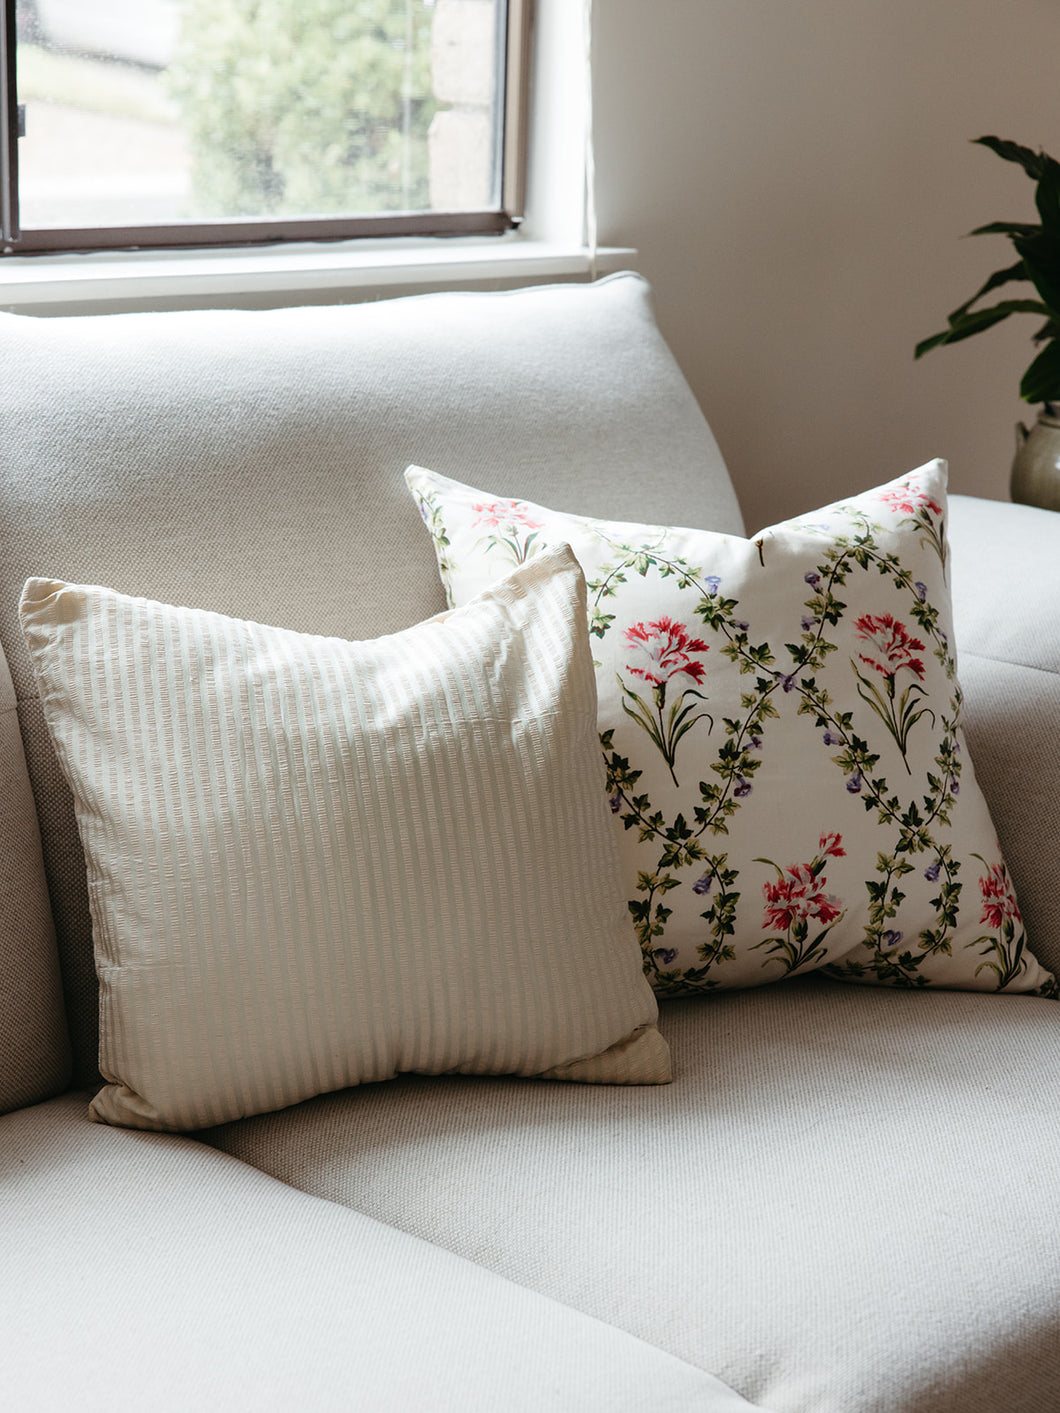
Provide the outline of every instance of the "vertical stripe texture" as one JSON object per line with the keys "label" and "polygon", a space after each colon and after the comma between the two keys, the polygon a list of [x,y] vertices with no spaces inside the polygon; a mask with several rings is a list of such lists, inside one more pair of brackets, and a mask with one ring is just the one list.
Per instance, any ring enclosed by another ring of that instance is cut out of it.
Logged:
{"label": "vertical stripe texture", "polygon": [[97,1119],[145,1128],[194,1129],[298,1102],[315,1094],[408,1072],[510,1073],[638,1084],[669,1079],[668,1053],[654,1026],[656,1008],[621,899],[603,789],[582,574],[568,548],[542,555],[468,606],[371,643],[318,637],[126,596],[97,587],[30,579],[20,610],[48,726],[73,793],[87,863],[100,1005],[100,1070],[109,1083],[92,1104]]}

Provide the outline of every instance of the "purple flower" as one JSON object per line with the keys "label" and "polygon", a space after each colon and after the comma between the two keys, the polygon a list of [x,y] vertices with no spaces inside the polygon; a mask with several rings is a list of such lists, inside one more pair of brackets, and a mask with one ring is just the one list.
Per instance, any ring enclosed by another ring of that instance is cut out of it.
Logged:
{"label": "purple flower", "polygon": [[666,948],[655,949],[654,955],[664,966],[668,966],[673,963],[677,955],[676,949]]}
{"label": "purple flower", "polygon": [[856,794],[860,793],[862,788],[863,782],[861,772],[855,772],[847,781],[846,788],[849,793]]}
{"label": "purple flower", "polygon": [[816,588],[820,582],[820,575],[814,572],[809,572],[804,575],[804,581],[811,586]]}
{"label": "purple flower", "polygon": [[720,576],[716,575],[710,575],[704,577],[703,581],[708,593],[712,595],[716,593],[720,586],[721,580]]}
{"label": "purple flower", "polygon": [[617,814],[621,807],[622,797],[620,793],[616,792],[609,797],[610,810],[613,814]]}
{"label": "purple flower", "polygon": [[740,798],[747,797],[752,791],[752,786],[750,782],[743,777],[738,777],[736,785],[733,792],[735,797]]}
{"label": "purple flower", "polygon": [[750,625],[748,621],[740,620],[733,620],[733,627],[742,632],[748,632]]}
{"label": "purple flower", "polygon": [[939,877],[941,869],[941,864],[937,859],[936,862],[929,866],[924,872],[925,879],[931,882],[937,881]]}
{"label": "purple flower", "polygon": [[801,620],[801,626],[804,631],[809,631],[816,626],[819,620],[815,617],[808,615],[804,615]]}
{"label": "purple flower", "polygon": [[901,941],[903,936],[902,932],[892,929],[885,932],[882,939],[885,949],[889,950],[897,946]]}
{"label": "purple flower", "polygon": [[829,746],[842,744],[841,737],[835,734],[830,729],[825,731],[822,739],[824,744]]}
{"label": "purple flower", "polygon": [[749,737],[749,747],[753,749],[761,749],[762,745],[762,738],[756,734]]}
{"label": "purple flower", "polygon": [[787,675],[777,672],[776,676],[785,693],[789,693],[793,690],[795,683],[795,672]]}
{"label": "purple flower", "polygon": [[959,794],[960,786],[957,779],[951,779],[949,786],[951,794],[955,796]]}
{"label": "purple flower", "polygon": [[914,587],[921,602],[925,602],[927,594],[927,587],[922,581],[915,581]]}
{"label": "purple flower", "polygon": [[697,894],[703,896],[707,895],[711,889],[713,881],[712,875],[708,874],[703,874],[692,887],[692,891]]}

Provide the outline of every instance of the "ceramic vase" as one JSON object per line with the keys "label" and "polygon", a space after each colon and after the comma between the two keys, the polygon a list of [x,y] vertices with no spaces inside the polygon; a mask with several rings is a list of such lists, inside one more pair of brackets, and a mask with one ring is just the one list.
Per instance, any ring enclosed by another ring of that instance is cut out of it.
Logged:
{"label": "ceramic vase", "polygon": [[1012,466],[1011,481],[1011,497],[1014,502],[1060,511],[1060,408],[1047,403],[1031,430],[1020,424],[1016,427],[1017,447]]}

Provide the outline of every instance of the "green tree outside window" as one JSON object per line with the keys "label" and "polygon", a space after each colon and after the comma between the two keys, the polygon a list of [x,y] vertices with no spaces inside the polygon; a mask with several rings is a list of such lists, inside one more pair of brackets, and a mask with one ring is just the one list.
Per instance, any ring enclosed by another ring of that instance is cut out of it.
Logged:
{"label": "green tree outside window", "polygon": [[171,91],[182,107],[191,148],[196,205],[205,215],[266,216],[429,210],[427,132],[437,105],[431,93],[430,54],[432,0],[228,0],[180,0],[182,39],[168,77]]}

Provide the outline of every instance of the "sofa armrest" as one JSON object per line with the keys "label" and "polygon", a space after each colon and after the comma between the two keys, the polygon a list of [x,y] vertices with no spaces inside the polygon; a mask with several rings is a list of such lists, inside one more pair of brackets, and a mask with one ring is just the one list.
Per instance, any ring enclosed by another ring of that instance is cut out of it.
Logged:
{"label": "sofa armrest", "polygon": [[1055,673],[1060,672],[1060,623],[1056,612],[1060,601],[1060,513],[1010,503],[953,494],[950,498],[951,583],[954,596],[958,649]]}
{"label": "sofa armrest", "polygon": [[953,495],[950,514],[951,577],[959,674],[965,693],[965,730],[976,774],[988,802],[1025,919],[1029,944],[1044,965],[1060,973],[1060,726],[1060,514],[1014,504]]}
{"label": "sofa armrest", "polygon": [[16,697],[6,658],[0,648],[0,978],[0,1114],[60,1094],[70,1082],[70,1052],[55,935],[43,860],[37,812],[24,754]]}

